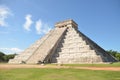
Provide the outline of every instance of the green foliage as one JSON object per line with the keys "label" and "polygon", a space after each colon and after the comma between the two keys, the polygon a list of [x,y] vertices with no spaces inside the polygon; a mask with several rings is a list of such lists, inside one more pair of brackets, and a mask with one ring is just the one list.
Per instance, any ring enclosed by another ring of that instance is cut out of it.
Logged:
{"label": "green foliage", "polygon": [[118,52],[115,56],[120,62],[120,52],[118,55]]}
{"label": "green foliage", "polygon": [[47,68],[43,69],[39,68],[25,68],[23,69],[1,69],[0,72],[0,80],[120,80],[120,71],[102,71],[88,70],[74,69],[68,68],[70,69],[53,69]]}
{"label": "green foliage", "polygon": [[120,61],[120,52],[111,50],[106,51],[111,54],[113,56]]}
{"label": "green foliage", "polygon": [[8,59],[13,59],[16,54],[8,54],[10,55],[5,55],[4,57],[4,61],[7,62],[10,60]]}
{"label": "green foliage", "polygon": [[0,52],[0,62],[4,61],[4,57],[6,55],[2,52]]}
{"label": "green foliage", "polygon": [[8,62],[10,58],[11,59],[15,57],[14,56],[17,54],[9,54],[7,55],[2,52],[0,52],[0,62]]}

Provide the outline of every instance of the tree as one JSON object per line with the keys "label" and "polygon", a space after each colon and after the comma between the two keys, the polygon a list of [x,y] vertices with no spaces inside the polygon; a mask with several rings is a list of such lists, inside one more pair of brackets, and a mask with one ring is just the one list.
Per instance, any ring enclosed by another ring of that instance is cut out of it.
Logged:
{"label": "tree", "polygon": [[6,55],[2,52],[0,52],[0,62],[4,61],[4,58],[2,58]]}
{"label": "tree", "polygon": [[4,61],[7,62],[10,60],[8,59],[13,59],[14,58],[16,54],[8,54],[10,55],[5,55],[4,57]]}
{"label": "tree", "polygon": [[113,56],[120,61],[120,52],[111,50],[106,51],[111,54]]}
{"label": "tree", "polygon": [[14,58],[16,54],[9,54],[7,55],[2,52],[0,52],[0,62],[8,62],[10,58],[11,59]]}
{"label": "tree", "polygon": [[118,53],[114,56],[120,61],[120,53]]}

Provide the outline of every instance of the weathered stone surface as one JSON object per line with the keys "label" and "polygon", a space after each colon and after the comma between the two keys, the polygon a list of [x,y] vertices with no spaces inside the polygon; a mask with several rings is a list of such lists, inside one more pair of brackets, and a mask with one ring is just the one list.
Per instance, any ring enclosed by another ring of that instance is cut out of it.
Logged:
{"label": "weathered stone surface", "polygon": [[52,30],[47,34],[24,51],[18,55],[13,59],[9,60],[9,63],[19,63],[17,64],[24,63],[30,64],[45,63],[52,63],[67,64],[71,64],[88,63],[97,63],[112,62],[116,61],[115,58],[114,58],[103,49],[100,47],[94,42],[78,30],[78,25],[72,20],[68,20],[60,22],[59,21],[56,25],[55,23],[55,29]]}

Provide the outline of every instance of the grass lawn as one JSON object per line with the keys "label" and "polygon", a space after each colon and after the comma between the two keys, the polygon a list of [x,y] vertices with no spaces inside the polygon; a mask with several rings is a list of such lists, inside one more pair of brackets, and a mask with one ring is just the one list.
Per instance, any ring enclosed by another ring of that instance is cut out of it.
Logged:
{"label": "grass lawn", "polygon": [[[109,64],[111,63],[106,64],[108,63],[104,64],[100,63],[102,64],[61,64],[64,66],[69,66],[73,67],[71,66],[75,67],[73,66],[77,67],[75,66],[84,67],[120,67],[120,62],[117,62],[113,63]],[[50,66],[56,65],[58,64],[46,64]]]}
{"label": "grass lawn", "polygon": [[[86,67],[120,67],[120,62],[115,62],[113,63],[109,64],[111,63],[105,64],[100,63],[102,64],[61,64],[64,66],[69,66],[73,67],[71,66],[75,67],[73,66]],[[44,64],[50,66],[58,65],[59,64]],[[9,64],[7,63],[0,63],[0,65],[3,64]],[[39,65],[38,63],[37,65]],[[19,64],[18,63],[18,65],[19,65]],[[21,65],[21,64],[20,63],[20,65]],[[30,64],[29,63],[29,65],[30,65]]]}
{"label": "grass lawn", "polygon": [[70,69],[57,69],[43,68],[45,69],[39,68],[23,68],[18,69],[0,69],[0,80],[120,80],[120,71],[102,71],[88,70],[74,69],[68,68]]}

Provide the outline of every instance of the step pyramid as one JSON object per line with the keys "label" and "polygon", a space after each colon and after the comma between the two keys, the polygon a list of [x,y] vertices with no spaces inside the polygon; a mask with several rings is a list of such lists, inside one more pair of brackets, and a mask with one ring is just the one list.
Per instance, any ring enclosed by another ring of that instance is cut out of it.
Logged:
{"label": "step pyramid", "polygon": [[9,63],[18,64],[24,63],[29,64],[48,63],[52,63],[67,64],[71,64],[88,63],[102,63],[113,62],[117,61],[116,59],[99,46],[93,41],[81,32],[78,29],[78,25],[72,20],[64,20],[66,21],[59,22],[55,24],[55,28],[47,33],[47,34],[33,44],[28,48],[19,54],[14,57],[14,59],[10,59],[9,62]]}

